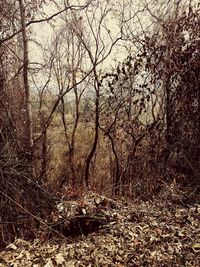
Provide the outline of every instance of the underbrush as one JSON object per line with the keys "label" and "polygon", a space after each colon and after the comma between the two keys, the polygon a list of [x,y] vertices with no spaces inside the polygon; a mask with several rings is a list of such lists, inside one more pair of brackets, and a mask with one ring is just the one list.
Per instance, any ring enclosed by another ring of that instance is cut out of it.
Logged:
{"label": "underbrush", "polygon": [[[50,229],[43,229],[34,241],[30,242],[20,239],[16,239],[13,243],[8,245],[4,251],[0,252],[0,263],[2,267],[11,265],[22,266],[32,266],[36,263],[38,267],[43,266],[72,266],[77,267],[88,266],[118,266],[122,267],[133,266],[191,266],[198,267],[200,263],[199,252],[200,247],[198,238],[199,228],[200,202],[200,197],[190,198],[191,202],[184,203],[183,200],[187,193],[192,196],[192,192],[187,190],[183,191],[174,185],[168,186],[167,184],[163,191],[154,200],[133,202],[125,200],[113,200],[98,194],[90,192],[86,193],[73,201],[69,200],[62,200],[57,206],[57,213],[54,213],[54,223],[57,222],[52,229],[51,233],[47,234]],[[79,235],[72,235],[72,230],[76,232],[79,231]],[[96,229],[97,222],[99,225]]]}

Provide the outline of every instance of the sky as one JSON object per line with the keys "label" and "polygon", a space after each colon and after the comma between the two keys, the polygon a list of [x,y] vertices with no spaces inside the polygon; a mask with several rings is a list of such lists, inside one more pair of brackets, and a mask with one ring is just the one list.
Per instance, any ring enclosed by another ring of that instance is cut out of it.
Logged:
{"label": "sky", "polygon": [[[33,41],[31,41],[29,46],[30,52],[30,57],[37,61],[41,61],[42,59],[41,47],[44,47],[51,42],[53,34],[55,34],[56,29],[60,28],[63,22],[58,16],[55,20],[50,23],[45,22],[38,24],[33,25],[31,29],[34,36]],[[119,31],[118,22],[120,12],[116,11],[117,5],[119,10],[120,4],[115,1],[113,5],[111,0],[109,4],[113,11],[109,13],[105,21],[110,32],[114,39]],[[125,42],[120,42],[119,45],[114,48],[111,54],[107,60],[103,63],[103,68],[108,69],[115,66],[116,62],[121,62],[125,59],[127,55],[126,50],[123,46]],[[128,5],[124,6],[126,7],[121,6],[121,9],[126,13],[125,16],[130,16],[133,14],[130,12],[136,12],[134,11],[140,7],[136,3],[140,0],[135,0],[134,8]],[[57,11],[57,9],[54,4],[49,3],[43,7],[47,17]],[[102,26],[101,32],[102,31],[105,36],[105,31]],[[107,35],[108,44],[110,40]],[[97,10],[96,14],[99,15],[99,13]],[[106,5],[107,1],[104,1]],[[41,46],[38,46],[38,42]]]}
{"label": "sky", "polygon": [[[83,30],[85,33],[85,40],[91,50],[93,55],[95,54],[95,38],[92,33],[95,32],[94,36],[98,30],[98,24],[102,16],[103,9],[108,5],[106,10],[109,11],[105,17],[101,26],[101,38],[98,39],[101,44],[101,39],[104,39],[104,44],[99,46],[103,47],[103,45],[107,46],[106,52],[110,50],[111,39],[115,40],[119,35],[120,29],[119,25],[122,25],[118,22],[122,18],[127,21],[126,26],[126,32],[132,34],[129,36],[125,36],[125,38],[137,35],[147,27],[150,22],[150,18],[147,13],[143,11],[143,7],[144,3],[140,0],[93,0],[92,12],[88,11],[86,14],[84,10],[80,15],[85,25]],[[55,42],[55,33],[58,31],[63,30],[64,24],[63,18],[65,18],[65,14],[57,17],[49,23],[45,22],[33,25],[31,28],[33,38],[29,43],[29,50],[30,62],[39,62],[43,63],[43,49],[48,46],[52,46],[52,41],[54,37],[53,45]],[[119,63],[124,61],[128,54],[127,50],[132,50],[132,52],[136,50],[132,43],[125,41],[120,41],[115,45],[110,54],[99,67],[99,71],[104,72],[110,72],[114,68],[115,70]],[[60,0],[61,4],[56,5],[51,1],[43,7],[44,17],[50,16],[63,8],[62,4],[63,0]],[[43,87],[47,78],[44,73],[35,78],[35,83],[39,88]],[[85,58],[84,65],[91,69],[91,62],[89,58]],[[63,57],[63,65],[67,59]],[[100,3],[99,8],[96,3]],[[147,0],[151,2],[155,0]],[[92,26],[90,29],[90,22]],[[80,0],[82,4],[83,0]],[[126,42],[126,47],[124,46]]]}
{"label": "sky", "polygon": [[[95,13],[94,19],[92,19],[93,12],[84,13],[84,11],[80,13],[85,23],[84,29],[85,35],[85,40],[89,45],[94,56],[95,52],[93,46],[95,39],[93,35],[93,31],[96,31],[95,26],[99,21],[101,17],[101,11],[100,7],[104,9],[106,4],[111,10],[105,18],[104,22],[101,26],[101,36],[104,40],[104,44],[109,46],[111,39],[108,35],[112,36],[113,40],[117,37],[120,29],[119,26],[119,22],[123,14],[123,19],[126,20],[126,25],[125,29],[127,34],[126,38],[132,38],[133,41],[140,33],[144,34],[146,31],[150,32],[152,28],[152,22],[156,20],[153,16],[158,14],[161,12],[166,12],[166,6],[171,8],[170,5],[170,1],[161,1],[160,10],[157,10],[157,1],[153,0],[92,0],[93,6],[92,11],[96,10]],[[64,15],[57,17],[49,23],[45,22],[33,25],[31,28],[33,38],[29,41],[30,58],[30,62],[43,62],[43,58],[42,49],[51,45],[53,37],[58,30],[63,30],[64,24],[63,19]],[[126,42],[126,47],[124,46],[125,42],[120,41],[113,49],[108,58],[99,66],[104,72],[109,71],[117,66],[118,63],[123,61],[127,56],[127,50],[137,51],[132,42]],[[45,18],[53,14],[59,10],[63,9],[63,0],[58,0],[55,5],[54,1],[47,1],[47,4],[43,8]],[[150,8],[151,8],[152,16],[145,8],[144,12],[144,6]],[[85,65],[90,65],[90,60],[85,58]],[[101,3],[99,8],[97,8],[97,3]],[[92,27],[90,28],[88,23],[92,23]],[[45,77],[38,77],[41,80]],[[83,0],[78,1],[83,4]],[[76,2],[79,0],[75,0],[72,2]],[[186,2],[189,0],[181,0]],[[55,43],[55,38],[53,44]]]}

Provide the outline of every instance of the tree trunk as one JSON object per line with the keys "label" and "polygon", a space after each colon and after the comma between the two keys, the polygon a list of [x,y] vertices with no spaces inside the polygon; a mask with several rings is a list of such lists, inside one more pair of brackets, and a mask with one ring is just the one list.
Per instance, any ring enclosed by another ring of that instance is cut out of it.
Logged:
{"label": "tree trunk", "polygon": [[33,139],[32,120],[31,101],[30,91],[28,77],[28,67],[29,63],[28,54],[28,42],[26,28],[26,19],[24,1],[22,0],[18,0],[19,2],[20,11],[21,23],[22,30],[23,50],[23,78],[25,94],[25,100],[26,120],[26,130],[25,139],[26,155],[29,160],[32,160],[33,152]]}
{"label": "tree trunk", "polygon": [[[99,89],[97,84],[96,91],[96,95],[95,108],[95,133],[93,145],[91,150],[86,160],[85,175],[85,183],[87,189],[89,185],[89,184],[90,166],[91,162],[96,150],[98,141],[99,133],[99,99],[100,95],[99,94]],[[95,73],[96,79],[97,78],[96,71]],[[97,80],[97,82],[98,84],[98,79],[95,80]]]}

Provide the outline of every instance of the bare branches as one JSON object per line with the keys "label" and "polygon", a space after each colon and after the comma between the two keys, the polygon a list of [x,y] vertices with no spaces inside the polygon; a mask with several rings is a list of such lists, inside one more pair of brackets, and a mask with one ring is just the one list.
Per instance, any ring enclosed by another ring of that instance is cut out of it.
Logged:
{"label": "bare branches", "polygon": [[[64,9],[53,14],[48,17],[43,19],[39,19],[27,22],[26,24],[26,28],[27,27],[31,25],[46,22],[48,22],[56,17],[61,14],[65,12],[70,9],[73,10],[81,10],[89,6],[92,1],[92,0],[90,1],[84,5],[79,5],[81,6],[75,5],[66,5]],[[2,39],[0,39],[0,46],[7,41],[11,40],[11,39],[17,35],[22,32],[23,29],[22,28],[17,31],[16,31],[12,34]]]}

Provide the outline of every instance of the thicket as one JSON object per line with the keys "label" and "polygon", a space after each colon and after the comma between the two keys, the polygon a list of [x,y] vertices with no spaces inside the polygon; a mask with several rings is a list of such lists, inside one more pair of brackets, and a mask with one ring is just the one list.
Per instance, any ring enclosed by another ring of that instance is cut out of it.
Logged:
{"label": "thicket", "polygon": [[[2,39],[0,49],[0,211],[0,225],[1,245],[5,245],[17,235],[29,238],[34,237],[34,231],[43,219],[48,219],[57,197],[61,195],[74,196],[86,190],[92,190],[114,196],[149,199],[159,192],[165,184],[172,183],[191,188],[197,193],[200,188],[200,34],[200,9],[191,6],[177,9],[164,18],[159,18],[154,25],[152,33],[143,33],[138,51],[130,53],[127,58],[114,69],[105,73],[98,72],[97,67],[99,58],[93,58],[89,45],[82,36],[83,26],[73,12],[70,22],[66,23],[66,30],[69,34],[67,48],[63,50],[63,45],[66,41],[63,31],[57,35],[51,48],[45,51],[45,65],[40,69],[29,70],[32,75],[37,75],[39,70],[49,74],[47,81],[32,100],[32,114],[27,113],[27,92],[24,88],[26,72],[22,72],[27,62],[20,60],[21,54],[17,51],[23,48],[24,39],[12,40]],[[83,78],[84,73],[80,69],[87,52],[91,61],[92,71]],[[27,129],[30,125],[29,115],[32,115],[33,147],[27,139]],[[48,88],[51,78],[58,88],[58,96]],[[70,57],[71,45],[75,54]],[[72,23],[79,22],[78,29]],[[96,40],[101,40],[99,31]],[[77,78],[79,72],[82,80]],[[66,78],[66,68],[68,68],[68,73]],[[7,13],[4,8],[2,14]],[[74,58],[78,54],[76,63]]]}

